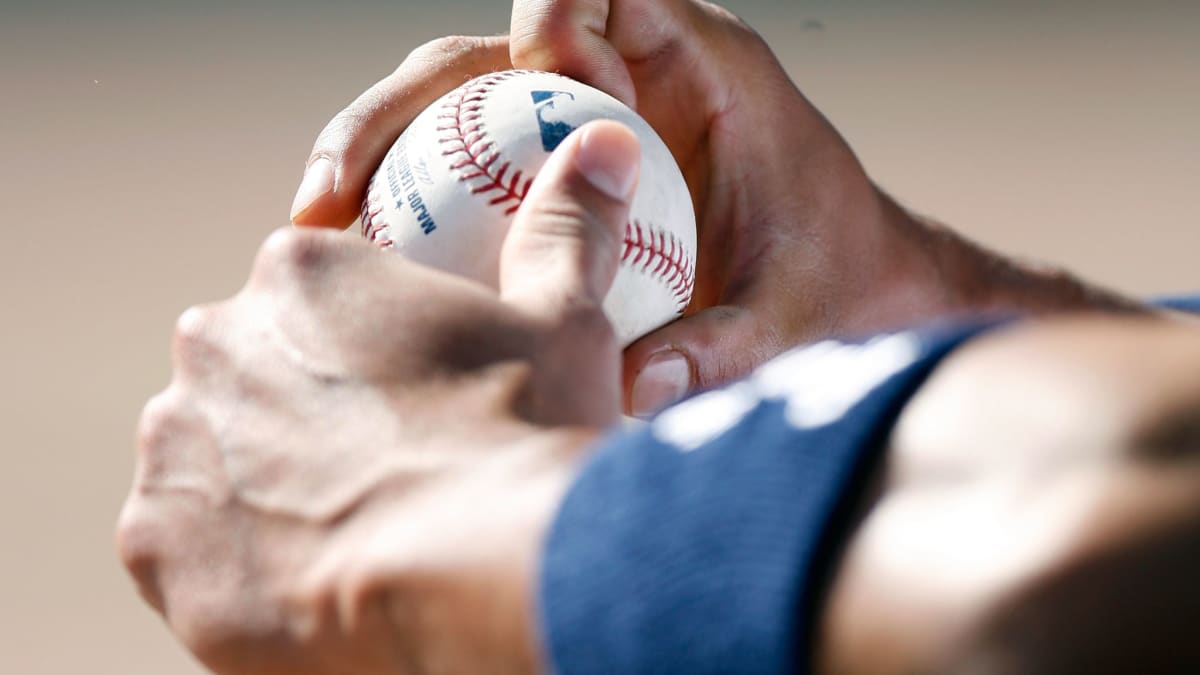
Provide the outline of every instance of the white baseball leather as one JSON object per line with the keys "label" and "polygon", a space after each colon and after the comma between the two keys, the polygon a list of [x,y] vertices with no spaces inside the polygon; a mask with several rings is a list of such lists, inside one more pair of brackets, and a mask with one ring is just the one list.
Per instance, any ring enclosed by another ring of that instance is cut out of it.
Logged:
{"label": "white baseball leather", "polygon": [[678,317],[689,303],[694,285],[696,239],[695,218],[690,196],[680,170],[664,143],[645,121],[621,102],[598,90],[557,74],[526,71],[504,71],[480,77],[444,96],[419,115],[395,143],[371,181],[361,216],[364,236],[415,261],[497,286],[500,250],[515,213],[540,168],[564,136],[590,120],[612,118],[634,130],[642,149],[640,180],[626,228],[621,264],[603,307],[622,346]]}

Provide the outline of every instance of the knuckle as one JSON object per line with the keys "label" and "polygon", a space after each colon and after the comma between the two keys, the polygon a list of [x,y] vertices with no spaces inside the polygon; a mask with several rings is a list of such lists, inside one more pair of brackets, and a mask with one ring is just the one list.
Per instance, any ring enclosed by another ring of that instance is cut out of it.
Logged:
{"label": "knuckle", "polygon": [[172,351],[177,367],[190,369],[202,364],[211,364],[215,359],[219,351],[218,333],[219,313],[215,306],[194,306],[184,311],[177,319],[172,338]]}
{"label": "knuckle", "polygon": [[558,240],[574,240],[582,238],[596,219],[583,205],[574,200],[562,199],[546,199],[537,205],[523,230],[531,234]]}
{"label": "knuckle", "polygon": [[262,245],[254,267],[254,276],[259,279],[295,281],[313,277],[327,271],[334,260],[336,250],[332,233],[308,228],[282,228],[274,232]]}
{"label": "knuckle", "polygon": [[573,71],[572,66],[576,60],[574,51],[569,45],[555,41],[547,41],[537,34],[526,33],[519,36],[513,35],[510,48],[512,60],[516,67],[538,70],[556,71],[560,70]]}
{"label": "knuckle", "polygon": [[343,562],[314,573],[298,578],[276,588],[273,595],[285,618],[288,636],[293,644],[302,648],[321,644],[331,634],[342,634],[360,627],[379,603],[387,587],[378,574],[368,570],[366,565]]}
{"label": "knuckle", "polygon": [[472,36],[452,35],[435,39],[425,43],[418,47],[409,54],[401,68],[410,67],[414,65],[423,66],[432,66],[439,69],[462,63],[473,59],[476,54],[488,46],[488,40],[481,37]]}
{"label": "knuckle", "polygon": [[297,582],[287,587],[279,593],[279,602],[287,618],[289,637],[300,645],[320,643],[321,637],[335,628],[338,617],[338,600],[337,587],[328,577]]}
{"label": "knuckle", "polygon": [[272,233],[262,245],[258,260],[258,264],[269,267],[286,269],[296,267],[307,267],[320,263],[321,251],[316,239],[312,236],[312,231],[299,228],[283,228]]}
{"label": "knuckle", "polygon": [[522,228],[523,233],[534,239],[545,239],[550,244],[567,244],[579,247],[596,258],[612,258],[618,246],[618,223],[624,221],[623,214],[602,205],[588,205],[577,199],[563,198],[546,198],[539,202]]}
{"label": "knuckle", "polygon": [[558,316],[558,328],[556,332],[560,342],[571,345],[586,345],[600,353],[607,353],[608,349],[617,343],[612,325],[599,302],[589,297],[574,297]]}
{"label": "knuckle", "polygon": [[564,324],[573,331],[586,334],[601,333],[611,330],[611,325],[601,304],[591,297],[584,296],[573,299],[563,313]]}
{"label": "knuckle", "polygon": [[123,509],[116,528],[116,542],[117,550],[123,564],[136,578],[141,578],[157,558],[156,538],[146,519],[143,515],[143,504],[137,496],[131,497]]}
{"label": "knuckle", "polygon": [[[390,595],[396,591],[397,585],[393,579],[384,575],[376,567],[366,564],[350,565],[336,597],[342,607],[349,611],[340,619],[352,625],[361,625],[384,606]],[[343,629],[350,627],[342,625]]]}
{"label": "knuckle", "polygon": [[515,66],[539,69],[556,69],[564,66],[572,60],[577,50],[573,40],[561,38],[574,35],[581,27],[571,13],[571,6],[567,3],[544,3],[533,11],[525,11],[514,17],[510,42],[510,53]]}
{"label": "knuckle", "polygon": [[197,410],[182,387],[173,384],[167,390],[151,399],[143,409],[136,431],[135,440],[137,464],[134,482],[134,496],[150,495],[170,484],[181,469],[181,463],[195,446],[197,440],[211,437],[213,430],[206,417]]}
{"label": "knuckle", "polygon": [[174,334],[178,337],[185,340],[192,340],[205,339],[211,326],[213,311],[211,307],[193,306],[181,313],[176,322]]}
{"label": "knuckle", "polygon": [[163,452],[185,423],[182,399],[173,387],[149,399],[144,407],[139,420],[136,441],[141,458],[145,461],[150,461]]}
{"label": "knuckle", "polygon": [[362,94],[349,105],[337,113],[326,125],[319,134],[310,157],[310,162],[318,157],[325,156],[335,160],[341,157],[352,145],[351,141],[360,135],[361,131],[375,118],[379,111],[387,106],[387,98],[376,88],[372,88]]}
{"label": "knuckle", "polygon": [[137,497],[131,497],[123,510],[117,525],[115,535],[117,552],[121,562],[135,582],[140,593],[150,605],[161,611],[163,607],[161,590],[158,583],[158,572],[160,557],[160,537],[157,530],[151,524],[144,511],[146,507]]}
{"label": "knuckle", "polygon": [[[449,36],[430,41],[413,50],[394,71],[364,92],[331,119],[321,131],[310,154],[309,161],[324,156],[346,167],[353,167],[363,163],[376,163],[378,150],[372,142],[358,142],[390,136],[393,140],[400,129],[397,123],[397,112],[409,109],[406,100],[421,97],[420,92],[440,80],[439,75],[447,72],[460,71],[474,75],[488,61],[487,56],[497,45],[496,38],[460,36]],[[354,176],[346,175],[345,180],[353,180]]]}

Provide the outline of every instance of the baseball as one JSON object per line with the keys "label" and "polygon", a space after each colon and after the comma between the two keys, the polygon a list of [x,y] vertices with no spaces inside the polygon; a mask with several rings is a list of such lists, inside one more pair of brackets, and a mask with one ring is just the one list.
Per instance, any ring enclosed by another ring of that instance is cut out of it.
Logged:
{"label": "baseball", "polygon": [[594,88],[557,74],[525,71],[503,71],[476,78],[441,98],[419,115],[393,145],[371,181],[362,214],[362,231],[369,240],[418,262],[498,287],[500,250],[515,214],[545,160],[567,135],[590,120],[613,119],[635,131],[642,150],[640,180],[626,227],[620,267],[603,307],[623,347],[681,315],[690,301],[694,284],[696,240],[695,214],[685,180],[666,145],[643,119],[618,100]]}

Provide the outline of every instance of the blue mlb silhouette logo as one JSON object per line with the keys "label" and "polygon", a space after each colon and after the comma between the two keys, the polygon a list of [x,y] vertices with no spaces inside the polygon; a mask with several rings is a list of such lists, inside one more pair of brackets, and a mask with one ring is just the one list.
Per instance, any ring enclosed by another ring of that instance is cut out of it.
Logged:
{"label": "blue mlb silhouette logo", "polygon": [[533,91],[531,93],[541,134],[543,147],[546,152],[553,152],[569,134],[577,128],[557,118],[562,111],[556,108],[557,104],[573,101],[576,97],[569,92],[553,91]]}

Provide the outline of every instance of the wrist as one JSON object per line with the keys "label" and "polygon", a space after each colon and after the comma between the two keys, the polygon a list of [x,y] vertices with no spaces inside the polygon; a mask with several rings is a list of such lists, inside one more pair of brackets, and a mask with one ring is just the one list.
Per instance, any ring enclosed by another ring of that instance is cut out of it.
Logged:
{"label": "wrist", "polygon": [[945,227],[927,220],[921,220],[934,240],[935,263],[943,280],[944,297],[949,308],[970,311],[1012,311],[1037,314],[1044,314],[1068,311],[1145,312],[1144,305],[1083,280],[1063,268],[1011,258],[986,249]]}
{"label": "wrist", "polygon": [[[1018,260],[987,249],[937,222],[906,210],[878,189],[885,229],[902,242],[888,256],[902,259],[890,295],[879,295],[880,300],[906,309],[909,313],[908,322],[955,314],[1004,313],[1042,314],[1089,311],[1139,313],[1148,311],[1144,305],[1089,283],[1060,268]],[[896,304],[895,295],[904,294],[904,300]],[[875,315],[887,315],[876,308]]]}

